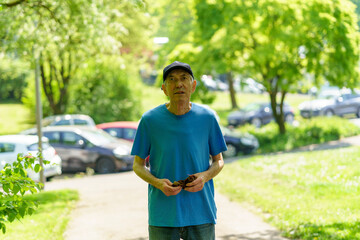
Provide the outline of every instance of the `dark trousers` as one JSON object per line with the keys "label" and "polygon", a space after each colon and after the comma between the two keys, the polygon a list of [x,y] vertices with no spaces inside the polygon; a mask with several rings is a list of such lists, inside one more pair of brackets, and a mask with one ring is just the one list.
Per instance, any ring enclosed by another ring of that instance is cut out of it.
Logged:
{"label": "dark trousers", "polygon": [[165,227],[149,226],[149,240],[177,240],[181,239],[186,240],[215,240],[215,228],[214,224],[204,224],[200,225],[181,227]]}

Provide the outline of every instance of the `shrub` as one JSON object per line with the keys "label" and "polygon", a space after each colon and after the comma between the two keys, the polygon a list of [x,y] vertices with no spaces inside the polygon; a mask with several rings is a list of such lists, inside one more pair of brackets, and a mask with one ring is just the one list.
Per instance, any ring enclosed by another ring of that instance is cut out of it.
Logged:
{"label": "shrub", "polygon": [[312,144],[317,144],[340,139],[340,138],[360,134],[360,128],[352,123],[347,119],[336,117],[329,118],[325,117],[316,117],[318,118],[306,119],[301,119],[298,127],[296,126],[287,125],[286,133],[282,135],[278,133],[278,127],[275,123],[271,123],[261,128],[257,129],[251,125],[247,125],[241,128],[240,131],[245,132],[249,132],[257,137],[260,146],[257,153],[265,153],[288,150]]}
{"label": "shrub", "polygon": [[[41,168],[39,164],[35,164],[35,163],[39,156],[35,157],[30,155],[23,156],[19,154],[16,161],[11,165],[7,163],[0,172],[0,183],[3,190],[0,194],[0,228],[4,234],[6,231],[6,222],[12,222],[16,219],[21,219],[26,215],[30,215],[34,212],[37,207],[37,203],[31,200],[24,199],[25,192],[36,193],[41,190],[42,184],[40,183],[36,183],[31,179],[27,175],[26,169],[31,169],[35,171],[35,172],[39,172]],[[44,163],[48,163],[48,161],[44,161]]]}
{"label": "shrub", "polygon": [[80,113],[89,115],[98,123],[123,120],[132,120],[140,118],[140,98],[135,96],[140,96],[141,94],[136,91],[137,82],[139,82],[139,76],[135,68],[130,67],[130,63],[127,67],[116,59],[105,59],[99,62],[90,61],[87,68],[82,70],[77,76],[76,85],[72,86],[68,112],[71,113]]}

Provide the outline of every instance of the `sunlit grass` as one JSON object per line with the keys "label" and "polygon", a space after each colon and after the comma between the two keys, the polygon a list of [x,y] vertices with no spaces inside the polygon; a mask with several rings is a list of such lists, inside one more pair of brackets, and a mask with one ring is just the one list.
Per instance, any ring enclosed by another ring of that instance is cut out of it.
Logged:
{"label": "sunlit grass", "polygon": [[216,179],[216,188],[234,200],[248,203],[259,208],[267,216],[267,220],[283,231],[285,236],[296,239],[360,239],[360,147],[355,147],[322,151],[292,153],[277,155],[263,155],[240,160],[230,164],[226,164],[224,169]]}
{"label": "sunlit grass", "polygon": [[0,103],[0,135],[11,134],[16,134],[25,129],[30,128],[34,126],[34,121],[31,119],[29,119],[30,114],[28,109],[24,107],[24,105],[20,103]]}
{"label": "sunlit grass", "polygon": [[62,190],[60,191],[56,191],[40,192],[42,193],[27,196],[27,197],[39,203],[39,206],[32,216],[27,216],[20,221],[15,220],[14,222],[7,224],[7,230],[5,235],[0,232],[0,239],[9,240],[63,240],[63,234],[65,231],[69,218],[70,211],[74,208],[75,204],[78,199],[78,193],[73,190]]}

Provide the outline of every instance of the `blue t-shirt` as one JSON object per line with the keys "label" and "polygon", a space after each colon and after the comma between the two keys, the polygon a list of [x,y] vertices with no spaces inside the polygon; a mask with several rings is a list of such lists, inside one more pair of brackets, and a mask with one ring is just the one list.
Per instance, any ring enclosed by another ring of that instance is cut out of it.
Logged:
{"label": "blue t-shirt", "polygon": [[[213,112],[208,109],[193,103],[190,111],[183,115],[176,115],[169,112],[165,104],[159,106],[145,113],[142,117],[138,127],[132,150],[132,155],[136,155],[144,159],[149,155],[150,171],[154,176],[161,179],[166,178],[172,182],[186,179],[189,175],[205,171],[210,167],[209,155],[216,155],[226,150],[226,145],[221,131],[219,125]],[[216,208],[214,198],[214,190],[213,181],[211,180],[204,184],[203,190],[194,193],[183,190],[177,195],[168,197],[160,190],[149,184],[148,195],[149,225],[155,226],[178,227],[211,223],[216,223]]]}

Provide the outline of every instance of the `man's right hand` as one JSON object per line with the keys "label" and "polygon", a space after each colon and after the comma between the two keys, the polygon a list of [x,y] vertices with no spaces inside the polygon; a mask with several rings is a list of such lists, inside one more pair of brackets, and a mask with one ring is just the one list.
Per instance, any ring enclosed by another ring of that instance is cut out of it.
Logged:
{"label": "man's right hand", "polygon": [[171,196],[176,195],[181,192],[182,188],[181,186],[175,187],[172,186],[172,182],[170,180],[166,179],[160,179],[159,189],[167,196]]}

